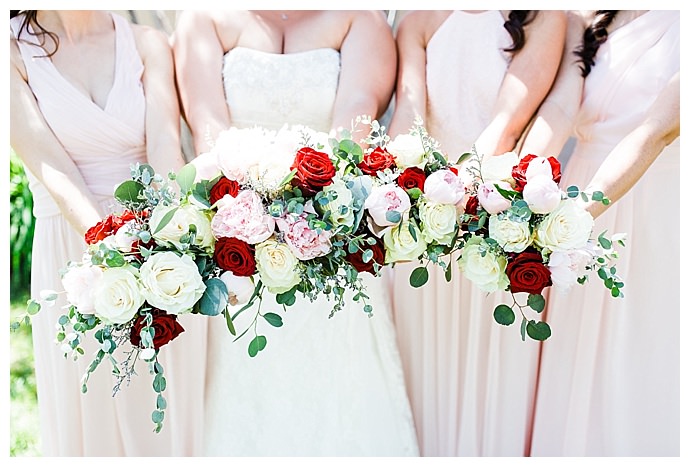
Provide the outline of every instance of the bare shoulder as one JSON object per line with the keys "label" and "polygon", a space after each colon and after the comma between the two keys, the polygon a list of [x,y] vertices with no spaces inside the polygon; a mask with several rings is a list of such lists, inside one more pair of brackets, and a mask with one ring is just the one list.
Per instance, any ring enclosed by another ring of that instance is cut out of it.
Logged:
{"label": "bare shoulder", "polygon": [[137,24],[132,24],[132,28],[134,35],[137,48],[144,62],[148,57],[155,57],[162,53],[165,54],[170,54],[170,45],[168,37],[161,31],[150,26]]}
{"label": "bare shoulder", "polygon": [[216,35],[221,42],[224,49],[228,50],[235,45],[241,31],[249,24],[257,21],[257,16],[248,10],[184,10],[179,14],[174,34],[174,38],[184,38],[189,41],[193,41],[198,35],[206,35],[210,33]]}
{"label": "bare shoulder", "polygon": [[452,13],[452,11],[442,10],[414,10],[405,14],[400,20],[397,31],[398,37],[410,40],[416,39],[426,44],[440,26]]}
{"label": "bare shoulder", "polygon": [[561,29],[565,29],[568,23],[568,12],[561,10],[539,10],[533,22],[530,26],[531,29],[551,29],[556,28]]}
{"label": "bare shoulder", "polygon": [[25,80],[27,79],[26,71],[23,59],[21,55],[17,41],[10,30],[10,63],[11,69],[16,70],[20,73]]}

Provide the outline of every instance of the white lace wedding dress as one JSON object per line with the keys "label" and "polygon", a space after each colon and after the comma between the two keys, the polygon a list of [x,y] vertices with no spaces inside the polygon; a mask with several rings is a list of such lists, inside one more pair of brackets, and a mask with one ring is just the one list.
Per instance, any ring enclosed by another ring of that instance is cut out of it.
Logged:
{"label": "white lace wedding dress", "polygon": [[[418,449],[391,318],[389,300],[383,278],[373,278],[365,273],[374,313],[370,318],[358,302],[351,302],[332,318],[327,318],[333,303],[323,299],[312,303],[302,298],[285,312],[271,297],[262,304],[262,311],[273,311],[283,316],[284,326],[275,329],[259,317],[258,333],[267,336],[267,347],[253,358],[248,355],[248,344],[254,335],[251,331],[235,343],[220,316],[209,327],[209,348],[205,418],[205,454],[211,456],[417,456]],[[340,54],[332,48],[280,55],[239,47],[226,53],[223,70],[224,84],[233,124],[238,127],[262,126],[275,129],[285,124],[304,124],[323,131],[329,131],[340,69]],[[255,314],[247,309],[235,323],[238,330],[246,328]]]}

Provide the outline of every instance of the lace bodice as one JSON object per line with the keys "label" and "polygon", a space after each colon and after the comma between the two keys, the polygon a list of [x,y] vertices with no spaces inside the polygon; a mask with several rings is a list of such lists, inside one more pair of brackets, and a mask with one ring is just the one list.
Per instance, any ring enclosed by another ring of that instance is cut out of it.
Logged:
{"label": "lace bodice", "polygon": [[321,131],[329,131],[340,71],[340,54],[336,49],[322,48],[295,53],[283,54],[271,53],[243,47],[236,47],[225,54],[223,66],[223,78],[225,91],[233,126],[248,127],[259,125],[276,130],[287,123],[302,124]]}

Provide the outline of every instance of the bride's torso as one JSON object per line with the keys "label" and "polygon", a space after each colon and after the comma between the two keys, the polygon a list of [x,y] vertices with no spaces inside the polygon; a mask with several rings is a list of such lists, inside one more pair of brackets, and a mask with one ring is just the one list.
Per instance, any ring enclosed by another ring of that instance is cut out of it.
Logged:
{"label": "bride's torso", "polygon": [[340,70],[340,52],[332,48],[321,48],[291,53],[274,53],[243,47],[235,47],[225,54],[223,61],[223,82],[232,125],[241,128],[258,125],[276,130],[286,124],[306,125],[320,131],[330,130]]}

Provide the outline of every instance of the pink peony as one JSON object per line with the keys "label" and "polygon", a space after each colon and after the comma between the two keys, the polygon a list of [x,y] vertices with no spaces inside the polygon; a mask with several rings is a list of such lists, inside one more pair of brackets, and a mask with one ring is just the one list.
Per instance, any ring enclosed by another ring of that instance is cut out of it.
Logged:
{"label": "pink peony", "polygon": [[457,205],[462,202],[465,196],[465,191],[463,181],[453,171],[444,169],[435,172],[431,174],[425,179],[423,191],[427,200],[436,203]]}
{"label": "pink peony", "polygon": [[234,237],[251,244],[259,243],[267,239],[273,234],[275,227],[274,218],[267,213],[260,197],[253,190],[241,190],[235,198],[227,194],[218,201],[219,208],[212,220],[211,225],[213,233],[216,237]]}
{"label": "pink peony", "polygon": [[331,251],[330,232],[325,230],[318,232],[310,228],[305,214],[299,215],[289,214],[283,218],[276,219],[279,230],[283,233],[285,242],[296,257],[300,260],[307,260],[326,255]]}
{"label": "pink peony", "polygon": [[523,189],[523,199],[528,205],[531,211],[538,214],[548,214],[559,206],[561,198],[561,191],[549,172],[546,176],[542,174],[533,176],[528,176],[527,181]]}
{"label": "pink peony", "polygon": [[497,184],[501,189],[512,190],[511,185],[505,181],[497,181],[499,182],[485,183],[479,185],[477,194],[481,207],[490,214],[496,214],[505,210],[511,206],[511,201],[502,196],[495,187]]}
{"label": "pink peony", "polygon": [[390,211],[396,211],[402,215],[408,211],[411,207],[410,199],[405,190],[394,184],[387,184],[374,187],[365,202],[364,207],[369,213],[376,225],[383,227],[395,225],[399,223],[390,221],[386,218],[386,214]]}

